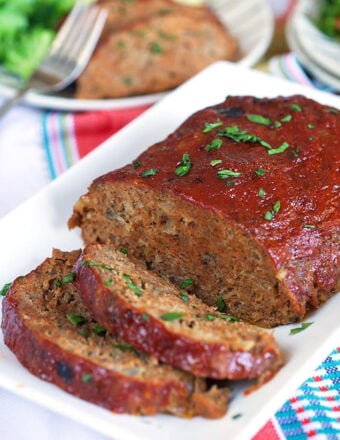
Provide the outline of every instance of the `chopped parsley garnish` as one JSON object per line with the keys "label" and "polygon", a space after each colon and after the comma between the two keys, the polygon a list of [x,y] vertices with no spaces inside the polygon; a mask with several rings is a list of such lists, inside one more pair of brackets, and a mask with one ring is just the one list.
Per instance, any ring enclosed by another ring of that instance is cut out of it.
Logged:
{"label": "chopped parsley garnish", "polygon": [[132,164],[134,168],[137,168],[142,165],[142,162],[138,160],[137,160],[132,163]]}
{"label": "chopped parsley garnish", "polygon": [[266,220],[271,221],[274,217],[279,211],[281,207],[280,201],[276,201],[273,206],[272,210],[265,213],[264,218]]}
{"label": "chopped parsley garnish", "polygon": [[292,118],[292,115],[288,114],[287,115],[282,118],[281,117],[281,122],[290,122]]}
{"label": "chopped parsley garnish", "polygon": [[221,121],[217,121],[213,123],[205,123],[204,128],[202,131],[203,133],[207,133],[218,127],[222,126],[223,124],[223,122]]}
{"label": "chopped parsley garnish", "polygon": [[275,121],[274,123],[274,127],[277,128],[282,126],[281,122],[279,121]]}
{"label": "chopped parsley garnish", "polygon": [[122,254],[127,255],[128,253],[127,249],[123,248],[121,248],[120,251]]}
{"label": "chopped parsley garnish", "polygon": [[185,292],[179,292],[179,295],[181,299],[185,302],[188,302],[189,301],[189,297],[187,293]]}
{"label": "chopped parsley garnish", "polygon": [[300,148],[298,145],[295,150],[292,150],[292,154],[294,157],[298,157],[300,152]]}
{"label": "chopped parsley garnish", "polygon": [[186,291],[186,289],[194,284],[194,280],[189,278],[187,279],[186,279],[181,282],[180,287],[181,289],[185,289]]}
{"label": "chopped parsley garnish", "polygon": [[148,314],[147,313],[143,313],[142,316],[142,318],[144,321],[148,321],[150,318]]}
{"label": "chopped parsley garnish", "polygon": [[134,284],[131,280],[131,276],[127,274],[123,274],[123,277],[125,281],[128,288],[134,292],[136,296],[141,296],[142,294],[142,292],[138,286]]}
{"label": "chopped parsley garnish", "polygon": [[215,320],[215,316],[211,314],[206,314],[205,317],[205,319],[209,321],[213,321]]}
{"label": "chopped parsley garnish", "polygon": [[141,173],[141,176],[144,177],[154,176],[157,175],[157,170],[155,168],[151,168],[151,169],[146,170]]}
{"label": "chopped parsley garnish", "polygon": [[263,169],[259,168],[259,169],[254,170],[255,174],[257,174],[259,176],[264,176],[266,171]]}
{"label": "chopped parsley garnish", "polygon": [[223,313],[219,313],[217,316],[222,319],[229,320],[227,321],[234,322],[238,322],[239,320],[239,318],[235,317],[234,316]]}
{"label": "chopped parsley garnish", "polygon": [[316,126],[312,123],[310,123],[306,126],[310,129],[314,129],[315,127]]}
{"label": "chopped parsley garnish", "polygon": [[182,157],[182,159],[179,165],[176,169],[176,171],[175,171],[178,176],[185,176],[189,172],[192,165],[192,163],[190,160],[189,154],[188,153],[184,153]]}
{"label": "chopped parsley garnish", "polygon": [[294,335],[299,333],[303,331],[313,324],[313,322],[303,322],[300,327],[296,327],[290,330],[290,335]]}
{"label": "chopped parsley garnish", "polygon": [[264,197],[266,194],[265,190],[262,188],[260,188],[258,192],[258,196],[260,197]]}
{"label": "chopped parsley garnish", "polygon": [[219,312],[223,312],[225,309],[225,303],[222,297],[217,297],[216,302],[217,308]]}
{"label": "chopped parsley garnish", "polygon": [[183,317],[184,315],[185,317],[185,313],[175,312],[169,312],[160,316],[162,320],[167,321],[174,321]]}
{"label": "chopped parsley garnish", "polygon": [[98,335],[102,335],[106,333],[106,329],[105,327],[98,324],[96,324],[93,328],[93,332]]}
{"label": "chopped parsley garnish", "polygon": [[272,121],[268,118],[261,115],[255,114],[248,114],[246,115],[248,120],[255,123],[267,126],[271,125]]}
{"label": "chopped parsley garnish", "polygon": [[205,148],[206,151],[216,150],[221,148],[223,141],[220,139],[216,138],[212,140],[211,143],[206,145]]}
{"label": "chopped parsley garnish", "polygon": [[8,282],[10,283],[6,283],[2,288],[0,291],[0,296],[6,296],[7,293],[9,289],[12,284],[12,282]]}
{"label": "chopped parsley garnish", "polygon": [[290,107],[291,109],[292,110],[296,112],[301,112],[302,110],[302,109],[298,104],[293,103]]}
{"label": "chopped parsley garnish", "polygon": [[92,382],[93,378],[94,377],[90,374],[84,374],[81,379],[83,382],[88,383]]}
{"label": "chopped parsley garnish", "polygon": [[268,150],[268,154],[270,155],[283,153],[288,147],[289,149],[289,144],[288,142],[284,142],[277,148],[272,148]]}
{"label": "chopped parsley garnish", "polygon": [[86,319],[82,316],[78,314],[74,313],[69,313],[67,314],[66,315],[67,319],[74,325],[78,325],[82,324],[85,320]]}
{"label": "chopped parsley garnish", "polygon": [[220,159],[213,159],[215,160],[211,160],[210,165],[214,167],[215,166],[222,163],[222,160]]}
{"label": "chopped parsley garnish", "polygon": [[157,42],[153,42],[151,46],[151,52],[155,54],[161,54],[163,53],[163,49],[161,45]]}
{"label": "chopped parsley garnish", "polygon": [[94,267],[98,267],[105,270],[109,271],[113,271],[114,270],[113,268],[102,263],[97,262],[93,261],[90,261],[82,260],[81,265],[85,266]]}
{"label": "chopped parsley garnish", "polygon": [[226,186],[231,186],[235,184],[236,182],[233,180],[229,180],[226,182]]}
{"label": "chopped parsley garnish", "polygon": [[230,177],[238,177],[242,175],[242,173],[235,171],[227,169],[218,170],[216,174],[218,178],[222,179],[226,179]]}
{"label": "chopped parsley garnish", "polygon": [[112,347],[115,349],[117,349],[124,352],[129,352],[133,353],[138,354],[138,351],[132,346],[127,344],[121,343],[117,344],[113,344]]}
{"label": "chopped parsley garnish", "polygon": [[65,284],[73,282],[75,278],[76,274],[73,272],[71,272],[71,273],[65,276],[61,279],[59,279],[55,280],[54,286],[57,288],[60,287]]}
{"label": "chopped parsley garnish", "polygon": [[110,287],[113,283],[113,280],[111,279],[107,279],[109,280],[106,280],[104,284],[106,287]]}
{"label": "chopped parsley garnish", "polygon": [[237,413],[233,415],[232,414],[232,419],[235,420],[240,419],[238,418],[242,417],[242,414],[241,413]]}

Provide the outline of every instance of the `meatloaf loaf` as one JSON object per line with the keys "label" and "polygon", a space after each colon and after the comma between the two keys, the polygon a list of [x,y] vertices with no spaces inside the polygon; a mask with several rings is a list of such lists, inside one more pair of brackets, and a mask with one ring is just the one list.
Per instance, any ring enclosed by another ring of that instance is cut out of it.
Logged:
{"label": "meatloaf loaf", "polygon": [[109,9],[109,19],[100,42],[87,67],[77,80],[75,97],[83,99],[115,98],[134,95],[160,92],[174,88],[213,62],[219,60],[231,60],[236,57],[237,47],[236,41],[208,7],[193,7],[177,4],[169,0],[157,1],[153,0],[150,6],[143,0],[139,0],[130,3],[119,0],[101,3]]}
{"label": "meatloaf loaf", "polygon": [[172,365],[199,376],[217,379],[243,379],[258,378],[260,383],[272,377],[282,364],[282,358],[273,335],[262,329],[245,323],[237,322],[228,315],[218,312],[206,305],[194,295],[188,293],[186,286],[190,287],[192,280],[187,278],[180,289],[148,270],[139,262],[133,263],[126,254],[116,250],[109,245],[91,244],[86,246],[74,269],[76,275],[75,280],[79,294],[97,321],[132,345],[136,348],[154,356],[161,361]]}
{"label": "meatloaf loaf", "polygon": [[75,205],[69,224],[71,228],[80,226],[84,242],[111,242],[115,247],[127,249],[130,255],[144,262],[147,267],[179,284],[188,277],[195,280],[195,293],[207,304],[219,306],[220,310],[249,322],[268,327],[302,320],[308,311],[316,308],[339,289],[339,188],[340,112],[302,96],[263,98],[230,96],[224,102],[199,111],[186,120],[176,131],[147,150],[132,163],[96,179]]}
{"label": "meatloaf loaf", "polygon": [[47,259],[29,274],[14,281],[2,304],[3,309],[2,328],[5,342],[25,367],[35,375],[44,380],[53,383],[68,392],[118,413],[125,413],[149,415],[161,412],[188,417],[196,415],[212,418],[221,417],[226,413],[229,391],[225,388],[219,388],[215,385],[208,389],[207,382],[170,366],[161,364],[154,358],[147,355],[106,331],[104,327],[95,322],[83,304],[73,283],[74,275],[72,268],[79,255],[79,251],[65,253],[55,250],[52,258]]}

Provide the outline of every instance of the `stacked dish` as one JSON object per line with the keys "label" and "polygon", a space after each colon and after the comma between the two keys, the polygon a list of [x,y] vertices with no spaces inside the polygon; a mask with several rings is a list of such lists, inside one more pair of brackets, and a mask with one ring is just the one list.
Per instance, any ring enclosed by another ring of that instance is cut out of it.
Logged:
{"label": "stacked dish", "polygon": [[321,7],[322,0],[312,2],[308,0],[300,0],[297,4],[293,14],[287,24],[286,33],[288,44],[306,70],[321,81],[337,90],[340,90],[340,41],[329,37],[318,29],[315,23]]}

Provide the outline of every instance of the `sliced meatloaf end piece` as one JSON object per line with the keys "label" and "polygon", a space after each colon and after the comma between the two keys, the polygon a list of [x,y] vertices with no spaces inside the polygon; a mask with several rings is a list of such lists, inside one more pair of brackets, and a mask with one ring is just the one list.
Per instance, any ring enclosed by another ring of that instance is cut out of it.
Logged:
{"label": "sliced meatloaf end piece", "polygon": [[114,98],[160,92],[174,88],[215,61],[222,60],[232,60],[236,55],[237,45],[235,40],[228,32],[225,27],[208,8],[181,7],[179,5],[170,12],[172,13],[155,15],[134,21],[123,28],[108,35],[98,46],[88,65],[77,81],[76,97],[82,99]]}
{"label": "sliced meatloaf end piece", "polygon": [[68,253],[55,250],[52,257],[47,259],[31,273],[15,280],[3,301],[2,328],[5,342],[23,365],[32,373],[42,379],[56,385],[69,393],[118,413],[149,415],[161,412],[188,417],[199,415],[212,418],[221,417],[226,412],[229,393],[227,389],[214,386],[209,390],[205,381],[167,365],[160,364],[156,359],[136,350],[130,345],[108,332],[94,321],[82,302],[72,281],[74,277],[72,268],[79,255],[78,251]]}
{"label": "sliced meatloaf end piece", "polygon": [[130,261],[128,256],[108,245],[91,244],[86,246],[74,269],[76,276],[75,281],[79,293],[98,322],[118,335],[138,349],[146,352],[162,361],[199,376],[217,379],[243,379],[258,378],[262,383],[264,379],[272,377],[282,364],[282,358],[273,334],[254,326],[244,323],[230,321],[230,317],[206,305],[198,298],[177,287],[164,278],[162,279],[139,263]]}
{"label": "sliced meatloaf end piece", "polygon": [[151,147],[130,164],[96,179],[91,185],[88,192],[76,203],[69,227],[81,226],[84,242],[111,242],[117,249],[126,248],[130,257],[134,256],[161,275],[166,275],[178,285],[185,278],[194,278],[197,295],[208,304],[223,303],[224,311],[245,321],[268,327],[304,320],[307,312],[316,309],[340,288],[339,207],[340,112],[302,96],[292,96],[260,99],[250,96],[230,96],[223,102],[195,113],[172,134]]}

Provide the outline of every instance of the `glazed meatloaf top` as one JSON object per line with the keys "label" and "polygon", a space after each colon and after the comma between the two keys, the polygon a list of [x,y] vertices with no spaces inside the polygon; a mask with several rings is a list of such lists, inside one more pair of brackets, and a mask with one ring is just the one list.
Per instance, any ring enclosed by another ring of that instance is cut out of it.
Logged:
{"label": "glazed meatloaf top", "polygon": [[151,415],[160,412],[189,417],[197,415],[212,418],[220,417],[225,414],[230,393],[226,388],[213,386],[209,390],[206,381],[164,364],[160,364],[155,358],[137,350],[121,339],[110,333],[95,321],[81,300],[73,283],[74,275],[72,268],[79,255],[79,251],[65,252],[55,250],[52,257],[47,259],[32,272],[15,280],[3,301],[2,328],[5,342],[25,367],[39,378],[55,384],[70,393],[118,413],[125,413]]}
{"label": "glazed meatloaf top", "polygon": [[[301,320],[307,311],[317,307],[339,288],[339,188],[340,112],[302,96],[266,98],[229,96],[224,102],[199,111],[186,120],[176,131],[141,154],[133,163],[96,179],[85,196],[76,204],[70,226],[80,225],[85,241],[111,241],[128,246],[161,273],[169,273],[173,278],[182,271],[197,277],[199,286],[205,284],[199,295],[207,302],[213,305],[219,295],[224,298],[228,313],[268,326]],[[185,230],[180,214],[185,209],[192,219]],[[227,231],[226,227],[239,237],[237,243]],[[137,232],[138,221],[143,222],[143,231]],[[175,262],[179,255],[183,258],[174,269]],[[244,252],[241,257],[241,238]],[[158,251],[163,240],[165,247]],[[153,260],[151,250],[157,255]],[[131,206],[131,218],[127,217]],[[152,228],[158,228],[155,234]]]}

